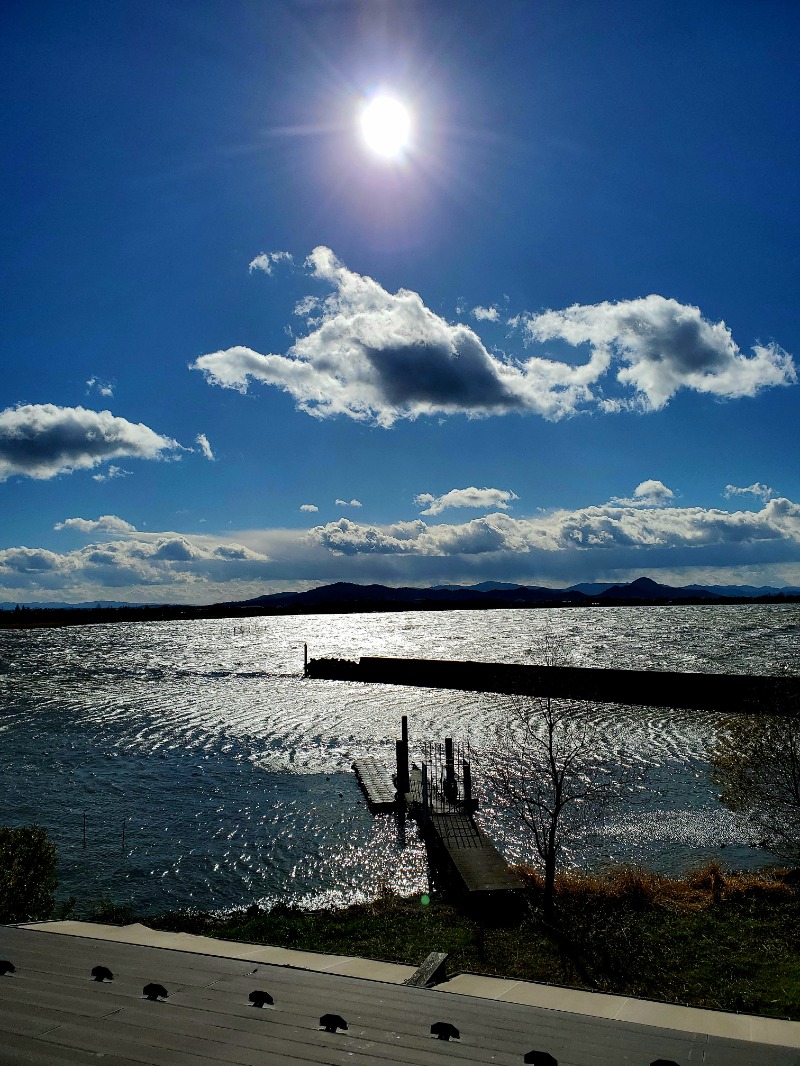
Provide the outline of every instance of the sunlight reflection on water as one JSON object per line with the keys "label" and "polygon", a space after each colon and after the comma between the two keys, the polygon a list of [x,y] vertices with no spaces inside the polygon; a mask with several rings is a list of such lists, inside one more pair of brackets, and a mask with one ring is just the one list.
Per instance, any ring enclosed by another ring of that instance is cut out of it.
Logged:
{"label": "sunlight reflection on water", "polygon": [[[401,714],[410,716],[413,743],[447,734],[479,746],[482,733],[504,704],[501,696],[304,680],[301,676],[304,641],[314,656],[399,655],[523,662],[544,628],[583,665],[748,673],[796,672],[800,608],[785,606],[634,608],[295,616],[240,623],[225,619],[0,633],[0,767],[5,779],[0,821],[16,825],[36,820],[50,829],[60,851],[60,897],[97,898],[104,895],[146,910],[180,906],[227,907],[252,901],[299,900],[320,905],[371,897],[387,885],[409,893],[427,888],[424,852],[412,823],[402,833],[392,815],[370,816],[350,769],[354,757],[371,754],[391,763]],[[608,706],[596,712],[605,757],[648,766],[647,788],[630,798],[602,832],[576,842],[570,857],[574,862],[643,861],[665,871],[682,869],[716,854],[738,866],[757,865],[768,856],[746,845],[746,827],[717,803],[705,773],[704,752],[715,726],[710,715]],[[511,835],[487,807],[481,817],[511,858],[529,858],[524,841]],[[87,818],[87,847],[83,847],[83,814]]]}

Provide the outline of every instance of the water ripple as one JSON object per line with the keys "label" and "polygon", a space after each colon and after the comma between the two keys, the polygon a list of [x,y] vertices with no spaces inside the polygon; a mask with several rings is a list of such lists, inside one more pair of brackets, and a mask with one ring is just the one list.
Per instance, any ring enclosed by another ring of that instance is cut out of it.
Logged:
{"label": "water ripple", "polygon": [[[0,768],[4,781],[2,820],[14,825],[36,820],[49,827],[59,847],[61,896],[74,894],[85,900],[105,895],[146,910],[177,906],[231,906],[250,901],[302,900],[320,905],[370,897],[388,884],[407,892],[426,888],[424,851],[413,827],[368,814],[350,769],[353,759],[370,754],[391,763],[401,714],[410,716],[414,755],[421,756],[421,739],[449,735],[478,745],[504,707],[504,696],[306,680],[301,677],[304,641],[314,655],[378,654],[525,662],[544,629],[571,651],[575,665],[744,673],[799,672],[800,608],[794,605],[729,607],[632,608],[305,616],[265,619],[246,627],[223,620],[94,626],[0,633]],[[716,725],[712,715],[606,705],[595,711],[600,757],[641,768],[648,782],[598,834],[574,845],[572,861],[594,863],[624,858],[678,870],[714,853],[746,866],[764,861],[765,855],[749,846],[747,827],[717,804],[703,757]],[[488,808],[482,818],[512,857],[531,858],[523,838],[512,836]]]}

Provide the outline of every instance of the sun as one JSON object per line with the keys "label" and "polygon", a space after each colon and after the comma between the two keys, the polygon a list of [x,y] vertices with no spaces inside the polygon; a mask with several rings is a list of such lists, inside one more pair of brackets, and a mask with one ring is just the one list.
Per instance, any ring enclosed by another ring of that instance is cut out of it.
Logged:
{"label": "sun", "polygon": [[407,107],[396,98],[386,95],[376,95],[363,108],[360,115],[360,128],[364,142],[373,153],[386,160],[395,160],[401,158],[410,144],[412,129],[411,115]]}

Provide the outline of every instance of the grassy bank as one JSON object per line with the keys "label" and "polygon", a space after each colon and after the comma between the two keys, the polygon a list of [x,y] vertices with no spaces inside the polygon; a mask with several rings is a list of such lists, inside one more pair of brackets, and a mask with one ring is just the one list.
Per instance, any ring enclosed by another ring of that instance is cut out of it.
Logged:
{"label": "grassy bank", "polygon": [[[513,921],[502,922],[500,914],[477,915],[434,896],[426,906],[416,898],[401,898],[388,893],[372,902],[329,911],[308,911],[280,905],[267,912],[254,907],[221,917],[203,913],[178,912],[144,920],[153,927],[301,949],[362,956],[417,965],[432,950],[449,952],[449,972],[467,970],[651,998],[665,1001],[800,1020],[800,869],[733,875],[712,864],[678,881],[643,871],[620,869],[598,876],[569,875],[559,878],[556,923],[546,928],[538,913],[541,882],[533,871],[522,870],[527,886],[527,901]],[[124,920],[133,916],[106,912],[95,917]]]}

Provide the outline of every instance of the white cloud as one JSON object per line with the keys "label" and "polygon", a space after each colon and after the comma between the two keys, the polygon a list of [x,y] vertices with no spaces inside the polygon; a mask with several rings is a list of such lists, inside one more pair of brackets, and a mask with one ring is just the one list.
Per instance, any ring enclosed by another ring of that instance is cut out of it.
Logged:
{"label": "white cloud", "polygon": [[96,389],[103,397],[112,397],[114,394],[114,388],[112,384],[93,375],[92,377],[86,381],[87,389]]}
{"label": "white cloud", "polygon": [[317,297],[309,295],[303,298],[296,303],[294,309],[294,314],[301,317],[309,315],[313,311],[318,309],[320,302]]}
{"label": "white cloud", "polygon": [[174,440],[156,433],[145,425],[132,423],[107,411],[99,412],[78,407],[62,407],[52,404],[22,405],[0,411],[0,482],[15,474],[43,480],[80,469],[91,469],[113,458],[159,459],[181,450],[181,446]]}
{"label": "white cloud", "polygon": [[112,464],[110,464],[107,468],[105,473],[100,473],[92,475],[92,479],[99,482],[103,482],[112,479],[130,476],[131,472]]}
{"label": "white cloud", "polygon": [[552,310],[525,317],[525,329],[530,339],[540,341],[559,339],[573,346],[588,344],[593,352],[623,365],[616,375],[618,382],[633,389],[633,396],[626,401],[612,401],[611,407],[634,406],[646,409],[660,409],[681,388],[728,398],[754,396],[761,388],[796,383],[797,375],[791,356],[776,344],[754,345],[752,357],[742,353],[724,322],[713,323],[704,318],[699,309],[658,295],[651,295],[641,299],[586,305],[575,305],[563,311]]}
{"label": "white cloud", "polygon": [[299,508],[301,512],[316,513],[319,509],[317,505],[311,504],[302,504]]}
{"label": "white cloud", "polygon": [[772,499],[774,495],[774,491],[770,486],[757,482],[747,487],[738,487],[730,484],[726,485],[724,496],[727,498],[731,498],[735,496],[752,495],[762,499],[766,501]]}
{"label": "white cloud", "polygon": [[360,508],[364,505],[357,499],[346,500],[337,498],[335,501],[335,506],[346,507],[351,507]]}
{"label": "white cloud", "polygon": [[477,306],[472,309],[472,316],[479,321],[490,321],[495,322],[499,321],[500,315],[498,309],[494,306],[489,307]]}
{"label": "white cloud", "polygon": [[616,549],[690,548],[712,545],[784,540],[800,544],[800,506],[786,499],[770,500],[760,512],[729,512],[698,507],[663,507],[660,500],[655,506],[613,502],[572,511],[563,510],[544,516],[520,519],[498,512],[461,524],[428,525],[421,520],[385,526],[359,524],[345,518],[315,528],[312,533],[327,550],[348,555],[363,553],[412,554],[439,556],[501,552],[511,553],[597,551]]}
{"label": "white cloud", "polygon": [[694,308],[660,296],[513,317],[510,322],[524,328],[527,342],[557,340],[590,347],[587,361],[578,364],[536,355],[524,360],[490,353],[476,333],[462,321],[452,324],[426,307],[418,293],[403,289],[391,294],[374,280],[347,269],[327,247],[317,247],[304,264],[314,279],[330,286],[331,294],[314,305],[301,301],[302,314],[314,307],[320,316],[307,322],[309,333],[295,339],[286,354],[261,354],[242,345],[203,355],[192,365],[212,384],[245,392],[253,379],[289,392],[300,410],[320,418],[342,414],[388,428],[399,419],[460,413],[472,417],[511,413],[536,414],[554,421],[586,409],[610,412],[630,408],[642,411],[662,408],[680,387],[721,397],[753,396],[762,387],[793,384],[797,376],[791,357],[777,345],[756,345],[749,357],[740,352],[724,322],[710,323]]}
{"label": "white cloud", "polygon": [[136,532],[135,526],[114,515],[104,515],[96,520],[90,520],[78,517],[70,518],[56,524],[53,528],[57,531],[70,529],[85,533],[103,532],[113,534],[127,534]]}
{"label": "white cloud", "polygon": [[257,270],[272,275],[274,265],[283,261],[291,263],[293,258],[290,253],[283,251],[277,251],[275,252],[263,252],[256,256],[249,264],[249,270],[251,273]]}
{"label": "white cloud", "polygon": [[67,553],[44,547],[8,547],[0,552],[0,598],[26,600],[62,598],[80,600],[114,598],[184,602],[213,602],[255,596],[275,589],[344,580],[410,584],[465,583],[490,579],[562,586],[581,580],[629,580],[644,573],[669,583],[703,582],[800,585],[800,505],[786,499],[772,499],[753,511],[728,511],[716,508],[607,503],[519,518],[500,510],[465,522],[430,524],[421,518],[378,526],[345,518],[311,528],[243,530],[228,535],[138,531],[116,516],[65,519],[60,528],[101,538]]}
{"label": "white cloud", "polygon": [[494,488],[483,488],[470,487],[462,489],[453,489],[438,497],[428,493],[418,494],[413,501],[418,506],[425,507],[421,514],[434,516],[449,508],[465,507],[476,509],[485,509],[496,508],[507,509],[510,502],[520,498],[511,490],[502,490]]}
{"label": "white cloud", "polygon": [[199,447],[202,453],[206,459],[213,462],[215,458],[206,434],[201,433],[196,436],[195,440]]}
{"label": "white cloud", "polygon": [[[100,588],[170,586],[174,590],[195,591],[201,600],[210,582],[247,579],[262,580],[267,575],[270,563],[269,556],[239,543],[206,537],[172,533],[146,534],[134,529],[108,528],[110,515],[95,522],[71,518],[59,526],[85,532],[114,532],[118,538],[99,544],[89,544],[75,551],[64,553],[23,547],[0,550],[0,587],[42,590],[69,590],[75,588]],[[129,525],[117,519],[121,527]]]}
{"label": "white cloud", "polygon": [[640,483],[634,491],[632,498],[612,498],[611,503],[622,506],[645,507],[668,506],[675,497],[675,493],[660,481],[651,479]]}

